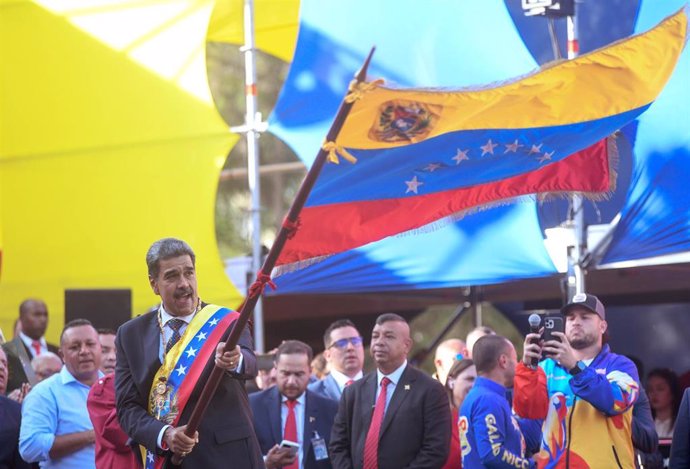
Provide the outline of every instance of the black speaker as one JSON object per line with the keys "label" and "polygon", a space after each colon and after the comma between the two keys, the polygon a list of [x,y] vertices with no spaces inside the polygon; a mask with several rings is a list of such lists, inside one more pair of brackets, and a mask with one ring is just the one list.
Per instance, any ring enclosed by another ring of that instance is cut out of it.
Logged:
{"label": "black speaker", "polygon": [[131,319],[132,307],[132,297],[130,289],[66,289],[65,294],[65,324],[74,319],[88,319],[97,330],[102,328],[116,330],[123,323]]}

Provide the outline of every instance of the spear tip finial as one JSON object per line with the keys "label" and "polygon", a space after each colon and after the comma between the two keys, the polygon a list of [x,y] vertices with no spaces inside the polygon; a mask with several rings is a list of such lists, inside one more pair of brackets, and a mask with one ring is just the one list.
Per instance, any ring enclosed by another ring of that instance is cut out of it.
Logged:
{"label": "spear tip finial", "polygon": [[357,81],[362,82],[366,80],[367,71],[372,58],[376,49],[373,45],[366,59],[361,68],[355,77]]}

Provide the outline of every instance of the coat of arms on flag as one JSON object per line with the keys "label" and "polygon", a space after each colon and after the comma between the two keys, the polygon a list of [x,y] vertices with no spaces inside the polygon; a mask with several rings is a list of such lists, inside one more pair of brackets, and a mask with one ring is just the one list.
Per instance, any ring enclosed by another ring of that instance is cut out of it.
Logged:
{"label": "coat of arms on flag", "polygon": [[440,117],[443,106],[404,100],[395,100],[386,102],[381,105],[378,119],[371,128],[369,136],[376,141],[391,142],[414,142],[422,140],[428,135]]}
{"label": "coat of arms on flag", "polygon": [[293,233],[277,260],[274,275],[305,267],[331,255],[407,231],[432,228],[486,207],[518,200],[521,196],[578,193],[594,198],[605,197],[612,189],[616,152],[609,136],[644,112],[654,101],[669,78],[684,47],[689,22],[684,9],[679,11],[648,31],[568,61],[564,61],[495,86],[455,90],[403,89],[381,86],[378,82],[363,83],[351,91],[353,105],[339,132],[329,137],[328,150],[347,155],[353,164],[324,166],[299,215],[300,229]]}

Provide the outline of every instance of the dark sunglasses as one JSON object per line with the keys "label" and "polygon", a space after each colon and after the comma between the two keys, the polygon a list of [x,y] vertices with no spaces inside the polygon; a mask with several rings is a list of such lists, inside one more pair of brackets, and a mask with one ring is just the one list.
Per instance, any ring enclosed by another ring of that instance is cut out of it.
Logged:
{"label": "dark sunglasses", "polygon": [[340,339],[332,343],[328,348],[335,347],[339,349],[345,349],[350,342],[354,347],[362,345],[363,341],[362,337],[358,336],[357,337],[353,337]]}

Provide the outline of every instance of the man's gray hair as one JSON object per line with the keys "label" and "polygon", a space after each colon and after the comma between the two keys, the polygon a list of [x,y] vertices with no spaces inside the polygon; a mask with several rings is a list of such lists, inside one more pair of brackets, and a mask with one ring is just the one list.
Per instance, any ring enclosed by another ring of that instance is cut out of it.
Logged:
{"label": "man's gray hair", "polygon": [[42,362],[50,360],[55,360],[58,362],[62,363],[62,359],[56,354],[52,352],[48,351],[46,352],[41,352],[41,354],[34,357],[31,361],[31,365],[34,370],[36,370],[37,366]]}
{"label": "man's gray hair", "polygon": [[184,241],[174,238],[163,238],[153,243],[147,252],[146,257],[146,261],[148,269],[148,275],[153,278],[157,277],[159,273],[159,264],[160,260],[164,260],[185,255],[189,255],[194,266],[195,264],[195,255],[191,247]]}

